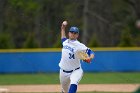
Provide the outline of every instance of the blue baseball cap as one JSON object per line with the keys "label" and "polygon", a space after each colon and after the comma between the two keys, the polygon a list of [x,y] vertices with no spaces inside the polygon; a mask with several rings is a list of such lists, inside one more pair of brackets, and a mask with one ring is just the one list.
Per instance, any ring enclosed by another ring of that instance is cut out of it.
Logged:
{"label": "blue baseball cap", "polygon": [[71,27],[69,30],[69,32],[72,32],[79,33],[79,29],[76,27]]}

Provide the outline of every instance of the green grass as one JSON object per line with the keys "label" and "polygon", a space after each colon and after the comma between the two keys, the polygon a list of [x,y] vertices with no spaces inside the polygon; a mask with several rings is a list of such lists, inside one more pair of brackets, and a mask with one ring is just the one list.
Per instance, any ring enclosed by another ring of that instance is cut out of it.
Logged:
{"label": "green grass", "polygon": [[0,85],[5,85],[20,84],[58,84],[59,82],[59,78],[58,74],[52,74],[46,73],[48,74],[0,74]]}
{"label": "green grass", "polygon": [[[138,72],[134,72],[136,73],[85,73],[81,81],[80,80],[80,84],[109,84],[116,83],[114,84],[122,83],[126,84],[129,83],[140,83],[140,73]],[[0,74],[0,85],[7,85],[24,84],[59,84],[59,74],[57,73],[49,73],[43,74],[39,73],[41,74]]]}
{"label": "green grass", "polygon": [[107,84],[107,83],[111,84],[126,83],[126,84],[129,83],[140,83],[140,73],[139,72],[135,73],[132,73],[128,72],[130,73],[125,72],[127,73],[92,73],[94,74],[90,73],[85,73],[82,80],[81,79],[81,83],[86,83],[90,84],[94,83],[99,84]]}

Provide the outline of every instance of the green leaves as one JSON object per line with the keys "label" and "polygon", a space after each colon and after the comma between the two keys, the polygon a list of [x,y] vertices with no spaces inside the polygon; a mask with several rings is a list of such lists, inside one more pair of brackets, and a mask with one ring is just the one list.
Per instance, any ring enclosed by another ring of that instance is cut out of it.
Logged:
{"label": "green leaves", "polygon": [[16,8],[20,8],[24,10],[26,12],[30,12],[34,11],[39,8],[39,2],[38,4],[37,0],[9,0],[9,2],[12,6]]}
{"label": "green leaves", "polygon": [[[87,13],[85,14],[87,18],[87,22],[83,21],[84,9],[85,5],[84,1],[78,0],[54,0],[56,1],[50,0],[2,0],[0,4],[0,21],[1,19],[0,26],[0,31],[2,34],[6,32],[6,33],[8,35],[4,37],[10,38],[8,36],[10,36],[14,45],[15,48],[28,48],[28,46],[27,42],[37,42],[37,46],[36,45],[35,43],[29,43],[34,45],[42,48],[47,47],[61,47],[60,32],[61,22],[63,22],[63,20],[67,20],[69,22],[68,26],[66,30],[68,30],[70,26],[78,26],[80,30],[80,35],[79,40],[84,43],[83,41],[86,40],[87,45],[91,47],[105,47],[109,46],[113,47],[120,46],[140,46],[140,31],[135,26],[135,21],[138,19],[139,15],[139,3],[137,3],[138,0],[129,1],[127,0],[92,0],[88,0]],[[85,22],[87,24],[86,28],[87,30],[85,38],[84,36],[84,27]],[[8,41],[2,37],[1,40],[6,44]],[[33,40],[30,36],[30,34],[34,34]],[[1,49],[4,46],[0,46]],[[129,29],[129,31],[125,30]]]}

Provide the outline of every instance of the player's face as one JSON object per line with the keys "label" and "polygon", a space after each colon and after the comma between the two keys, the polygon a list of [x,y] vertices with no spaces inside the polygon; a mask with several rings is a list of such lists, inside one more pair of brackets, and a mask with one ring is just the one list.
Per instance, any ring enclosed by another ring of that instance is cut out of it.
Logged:
{"label": "player's face", "polygon": [[74,40],[78,38],[79,34],[75,32],[69,32],[68,36],[69,34],[69,39]]}

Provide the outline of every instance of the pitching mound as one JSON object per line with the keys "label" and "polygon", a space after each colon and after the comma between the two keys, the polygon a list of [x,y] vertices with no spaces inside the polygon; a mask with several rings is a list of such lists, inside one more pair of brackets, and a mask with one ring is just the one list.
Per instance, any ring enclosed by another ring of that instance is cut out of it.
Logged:
{"label": "pitching mound", "polygon": [[[100,92],[133,92],[137,90],[140,86],[140,84],[80,84],[78,87],[78,92],[91,92],[95,91]],[[3,92],[50,92],[48,93],[55,92],[60,92],[60,85],[7,85],[7,86],[5,85],[3,86],[1,86],[0,89],[0,93]]]}

